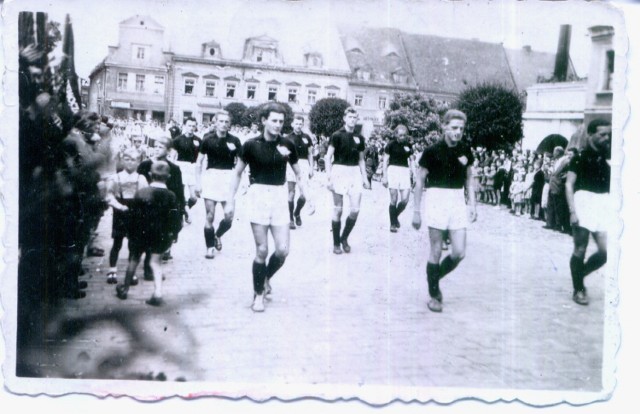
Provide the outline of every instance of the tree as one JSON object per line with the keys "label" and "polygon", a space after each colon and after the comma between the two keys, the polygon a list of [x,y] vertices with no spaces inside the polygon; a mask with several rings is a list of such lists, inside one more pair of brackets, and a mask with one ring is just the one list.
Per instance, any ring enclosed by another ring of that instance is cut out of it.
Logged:
{"label": "tree", "polygon": [[236,125],[241,123],[243,115],[247,108],[244,104],[238,102],[234,102],[226,105],[223,109],[230,113],[230,120],[232,125]]}
{"label": "tree", "polygon": [[441,128],[441,118],[449,107],[449,103],[418,93],[411,94],[395,94],[385,115],[385,126],[390,130],[401,124],[407,127],[409,136],[415,142],[425,141],[428,145],[438,139]]}
{"label": "tree", "polygon": [[344,110],[350,106],[347,101],[339,98],[325,98],[317,101],[310,111],[309,116],[310,125],[309,126],[311,132],[316,135],[320,136],[320,135],[328,137],[343,126]]}
{"label": "tree", "polygon": [[488,149],[510,149],[523,138],[522,121],[523,103],[518,93],[500,84],[490,83],[485,83],[478,86],[466,88],[459,96],[455,106],[467,115],[466,133],[474,146],[482,146]]}

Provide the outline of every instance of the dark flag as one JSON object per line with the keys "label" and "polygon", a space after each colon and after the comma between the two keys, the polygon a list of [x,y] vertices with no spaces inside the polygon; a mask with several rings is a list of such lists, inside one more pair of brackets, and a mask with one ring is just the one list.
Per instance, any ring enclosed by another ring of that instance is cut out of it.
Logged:
{"label": "dark flag", "polygon": [[60,68],[63,80],[61,90],[61,96],[64,96],[72,112],[75,113],[79,111],[81,107],[81,98],[79,88],[79,78],[75,71],[74,54],[74,42],[73,31],[69,15],[66,15],[62,50],[63,56]]}

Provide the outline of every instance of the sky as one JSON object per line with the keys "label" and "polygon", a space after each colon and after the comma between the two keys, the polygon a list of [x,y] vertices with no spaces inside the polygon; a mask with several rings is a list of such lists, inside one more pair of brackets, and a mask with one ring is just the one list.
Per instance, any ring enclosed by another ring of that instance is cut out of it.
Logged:
{"label": "sky", "polygon": [[[202,0],[171,1],[163,0],[116,0],[92,2],[73,0],[42,1],[38,0],[19,0],[21,10],[40,10],[48,12],[51,19],[63,22],[66,13],[71,15],[76,43],[76,70],[81,77],[87,77],[91,71],[107,54],[109,45],[118,45],[118,23],[136,14],[149,16],[165,27],[165,48],[180,54],[199,55],[201,43],[214,39],[224,45],[236,30],[250,21],[264,20],[298,40],[311,42],[323,40],[317,36],[323,29],[332,25],[394,27],[409,32],[472,39],[503,44],[510,48],[520,48],[529,44],[534,50],[556,53],[560,24],[572,24],[572,33],[570,54],[579,76],[587,76],[590,46],[587,28],[594,25],[611,25],[624,31],[622,15],[601,2],[590,3],[580,0],[553,2],[539,0],[501,1],[390,0],[242,0],[238,1]],[[14,0],[10,6],[18,6]]]}

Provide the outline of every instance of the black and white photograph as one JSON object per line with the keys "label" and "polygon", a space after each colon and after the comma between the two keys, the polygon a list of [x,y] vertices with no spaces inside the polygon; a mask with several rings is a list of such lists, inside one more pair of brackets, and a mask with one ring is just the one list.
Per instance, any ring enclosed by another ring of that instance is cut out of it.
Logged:
{"label": "black and white photograph", "polygon": [[289,401],[311,398],[322,401],[355,400],[376,406],[396,401],[449,404],[464,399],[517,401],[534,406],[591,404],[610,399],[616,387],[617,354],[624,332],[619,322],[622,207],[629,191],[623,188],[623,130],[630,108],[625,96],[629,22],[613,2],[599,1],[291,0],[213,1],[119,0],[100,2],[26,0],[3,5],[4,82],[2,195],[5,215],[1,295],[5,389],[18,394],[126,396],[145,401],[194,397]]}

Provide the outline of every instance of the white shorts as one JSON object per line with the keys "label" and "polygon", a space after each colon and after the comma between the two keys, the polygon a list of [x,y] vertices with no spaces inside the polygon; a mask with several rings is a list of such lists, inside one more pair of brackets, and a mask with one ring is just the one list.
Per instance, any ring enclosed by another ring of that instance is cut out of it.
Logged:
{"label": "white shorts", "polygon": [[201,197],[205,199],[221,202],[230,200],[232,198],[230,194],[230,187],[234,172],[233,170],[227,170],[211,168],[203,172],[201,178],[201,184],[202,188]]}
{"label": "white shorts", "polygon": [[600,194],[582,190],[578,190],[574,195],[574,201],[575,209],[578,220],[578,225],[592,232],[606,232],[610,229],[614,219],[614,210],[609,193]]}
{"label": "white shorts", "polygon": [[331,172],[331,179],[333,186],[333,192],[340,195],[352,194],[354,195],[361,194],[363,187],[362,178],[359,166],[353,166],[337,165],[333,164]]}
{"label": "white shorts", "polygon": [[179,166],[182,176],[183,185],[187,186],[188,185],[195,185],[195,164],[193,163],[182,161],[176,161],[175,164]]}
{"label": "white shorts", "polygon": [[406,190],[411,188],[411,180],[410,171],[409,167],[405,167],[390,165],[387,170],[388,186],[389,189]]}
{"label": "white shorts", "polygon": [[268,226],[280,226],[289,224],[288,197],[288,191],[286,185],[273,185],[253,184],[248,188],[247,197],[249,220],[252,223]]}
{"label": "white shorts", "polygon": [[[309,163],[307,159],[298,159],[298,165],[301,172],[301,176],[303,180],[308,180],[309,175],[310,167]],[[295,173],[289,163],[287,163],[286,176],[286,182],[297,182],[296,178]]]}
{"label": "white shorts", "polygon": [[441,230],[453,230],[462,229],[468,227],[468,213],[464,193],[464,189],[453,189],[432,187],[426,189],[425,202],[425,221],[428,227],[430,227]]}

